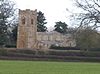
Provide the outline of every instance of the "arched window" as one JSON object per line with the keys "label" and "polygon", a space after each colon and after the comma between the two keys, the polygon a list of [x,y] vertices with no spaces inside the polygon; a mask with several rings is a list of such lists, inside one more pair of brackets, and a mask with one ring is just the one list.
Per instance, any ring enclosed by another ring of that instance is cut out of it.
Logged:
{"label": "arched window", "polygon": [[22,19],[22,24],[25,24],[25,18]]}
{"label": "arched window", "polygon": [[33,24],[33,19],[31,19],[31,24]]}

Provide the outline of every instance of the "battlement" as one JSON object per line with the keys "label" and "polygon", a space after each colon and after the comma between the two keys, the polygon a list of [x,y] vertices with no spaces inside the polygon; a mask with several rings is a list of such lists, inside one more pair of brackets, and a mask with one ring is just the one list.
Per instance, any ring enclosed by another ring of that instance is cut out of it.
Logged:
{"label": "battlement", "polygon": [[29,14],[27,15],[32,14],[34,15],[37,14],[37,9],[33,10],[28,9],[24,10],[20,10],[19,8],[19,14],[22,14],[20,15],[25,14]]}

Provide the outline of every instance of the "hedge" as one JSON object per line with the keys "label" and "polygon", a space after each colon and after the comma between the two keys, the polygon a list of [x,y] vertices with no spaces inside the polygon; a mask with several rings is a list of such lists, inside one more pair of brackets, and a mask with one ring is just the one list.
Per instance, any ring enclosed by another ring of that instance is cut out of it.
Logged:
{"label": "hedge", "polygon": [[15,58],[19,59],[17,58],[21,59],[20,58],[24,59],[22,58],[26,59],[25,58],[30,60],[34,59],[33,60],[37,59],[38,60],[52,60],[67,61],[97,61],[98,62],[99,61],[100,63],[100,52],[96,52],[86,51],[77,51],[79,52],[75,51],[71,51],[59,50],[52,50],[44,51],[40,50],[42,51],[38,50],[34,50],[24,49],[25,50],[19,49],[10,49],[12,50],[8,49],[0,49],[0,59],[2,55],[3,56],[7,58],[7,57],[13,59],[11,58],[15,59],[13,58],[17,59]]}

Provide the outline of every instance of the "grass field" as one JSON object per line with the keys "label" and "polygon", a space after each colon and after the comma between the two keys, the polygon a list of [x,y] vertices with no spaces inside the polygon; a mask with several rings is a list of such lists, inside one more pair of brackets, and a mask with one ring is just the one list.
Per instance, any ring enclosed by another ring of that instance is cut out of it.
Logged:
{"label": "grass field", "polygon": [[1,60],[0,63],[0,74],[100,74],[100,63],[89,63],[75,62],[50,62],[36,61],[5,61]]}

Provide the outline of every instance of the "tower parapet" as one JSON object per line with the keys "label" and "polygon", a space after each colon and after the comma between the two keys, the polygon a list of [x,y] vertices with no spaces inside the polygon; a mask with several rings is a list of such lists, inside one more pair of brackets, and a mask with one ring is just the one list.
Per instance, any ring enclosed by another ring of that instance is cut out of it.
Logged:
{"label": "tower parapet", "polygon": [[36,35],[37,29],[37,10],[33,10],[35,11],[28,9],[24,10],[19,10],[19,21],[18,30],[17,43],[17,48],[36,48],[36,43],[37,39]]}

